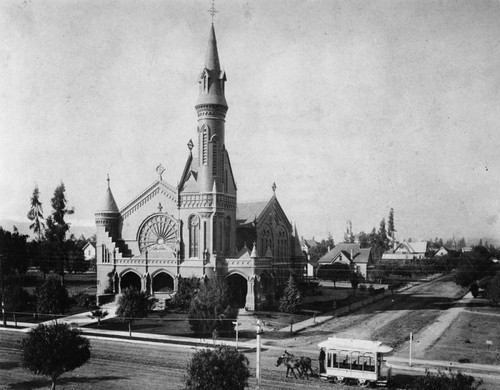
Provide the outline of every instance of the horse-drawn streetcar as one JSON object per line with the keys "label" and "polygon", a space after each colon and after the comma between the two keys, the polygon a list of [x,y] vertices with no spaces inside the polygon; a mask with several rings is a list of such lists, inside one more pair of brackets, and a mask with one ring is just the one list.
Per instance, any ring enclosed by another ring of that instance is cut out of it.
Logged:
{"label": "horse-drawn streetcar", "polygon": [[384,359],[384,354],[391,352],[393,348],[378,341],[331,338],[318,344],[319,347],[324,349],[326,353],[325,366],[325,372],[319,374],[321,377],[329,379],[339,383],[345,383],[349,380],[355,380],[359,386],[364,387],[371,385],[386,385],[390,377],[390,370],[386,365]]}

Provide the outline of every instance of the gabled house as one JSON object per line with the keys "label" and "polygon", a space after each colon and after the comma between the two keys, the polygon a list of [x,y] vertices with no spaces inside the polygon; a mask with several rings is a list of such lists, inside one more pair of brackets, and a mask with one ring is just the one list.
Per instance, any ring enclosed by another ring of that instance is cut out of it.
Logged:
{"label": "gabled house", "polygon": [[400,243],[395,243],[394,249],[390,250],[386,252],[382,255],[382,260],[403,260],[422,259],[428,257],[429,251],[429,243],[426,241],[414,242],[410,242],[404,241]]}
{"label": "gabled house", "polygon": [[88,261],[94,259],[96,256],[96,249],[93,243],[87,242],[87,244],[83,247],[84,259]]}
{"label": "gabled house", "polygon": [[307,258],[307,270],[306,275],[309,277],[315,277],[316,275],[316,271],[318,266],[317,261],[317,259],[312,260],[311,258],[310,251],[312,248],[318,247],[319,243],[315,241],[314,237],[311,239],[304,239],[302,236],[301,241],[301,249]]}
{"label": "gabled house", "polygon": [[434,257],[438,257],[449,256],[455,257],[459,255],[459,252],[455,250],[442,246],[434,255]]}
{"label": "gabled house", "polygon": [[371,248],[360,248],[360,243],[341,243],[336,246],[319,259],[318,263],[318,267],[325,265],[330,265],[336,263],[340,263],[348,265],[351,269],[361,275],[366,279],[367,275],[368,267],[372,265]]}

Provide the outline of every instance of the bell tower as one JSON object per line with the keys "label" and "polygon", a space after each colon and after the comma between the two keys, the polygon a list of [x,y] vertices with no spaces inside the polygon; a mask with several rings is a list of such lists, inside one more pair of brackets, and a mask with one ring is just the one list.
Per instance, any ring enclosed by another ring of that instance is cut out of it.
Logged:
{"label": "bell tower", "polygon": [[217,259],[236,256],[236,187],[225,142],[225,124],[228,107],[225,96],[225,84],[227,80],[225,72],[220,65],[214,26],[212,22],[204,66],[198,78],[199,88],[199,96],[195,107],[198,119],[197,132],[197,154],[192,141],[188,145],[190,153],[179,186],[179,210],[182,223],[182,239],[184,247],[184,261],[193,262],[192,267],[197,268],[203,264],[203,274],[216,272]]}

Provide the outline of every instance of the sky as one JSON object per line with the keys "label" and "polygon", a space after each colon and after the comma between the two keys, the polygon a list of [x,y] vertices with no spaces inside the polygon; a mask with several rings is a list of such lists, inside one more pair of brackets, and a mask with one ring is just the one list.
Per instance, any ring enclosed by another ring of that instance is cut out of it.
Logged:
{"label": "sky", "polygon": [[[289,219],[296,224],[300,236],[319,240],[331,233],[336,241],[341,240],[349,219],[355,232],[372,230],[394,207],[396,238],[487,238],[500,244],[500,130],[500,1],[336,0],[216,0],[215,28],[220,60],[227,74],[226,97],[229,107],[226,123],[226,144],[238,188],[238,202],[269,200],[276,182],[276,195]],[[64,181],[69,206],[76,210],[70,220],[73,225],[93,225],[96,208],[105,194],[107,173],[119,208],[123,206],[157,179],[155,168],[160,162],[166,169],[163,179],[176,186],[188,155],[187,141],[196,141],[197,116],[194,108],[198,93],[197,77],[203,66],[211,21],[209,0],[100,0],[3,0],[0,11],[0,219],[25,221],[33,188],[38,184],[46,216],[50,214],[50,200],[56,187]]]}

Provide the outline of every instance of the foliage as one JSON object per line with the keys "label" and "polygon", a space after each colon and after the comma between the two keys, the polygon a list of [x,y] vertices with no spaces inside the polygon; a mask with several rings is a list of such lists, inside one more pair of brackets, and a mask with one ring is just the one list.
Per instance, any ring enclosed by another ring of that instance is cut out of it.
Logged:
{"label": "foliage", "polygon": [[250,375],[249,366],[249,361],[243,353],[237,351],[234,347],[223,346],[215,349],[204,349],[196,352],[193,356],[188,366],[188,371],[185,380],[187,390],[217,390],[221,389],[242,390],[248,386],[248,379]]}
{"label": "foliage", "polygon": [[471,252],[465,253],[460,256],[457,261],[458,265],[457,271],[455,275],[455,281],[458,285],[466,287],[470,286],[474,282],[488,276],[492,276],[494,272],[494,264],[490,257],[489,252],[482,247],[475,247]]}
{"label": "foliage", "polygon": [[290,276],[284,290],[281,299],[280,297],[279,309],[281,312],[293,314],[297,311],[299,307],[302,302],[302,295],[292,275]]}
{"label": "foliage", "polygon": [[5,294],[5,310],[13,312],[22,312],[26,311],[31,310],[33,301],[33,297],[29,293],[29,292],[17,284],[9,286],[4,292]]}
{"label": "foliage", "polygon": [[36,304],[37,313],[50,314],[65,314],[71,305],[71,301],[69,298],[67,289],[57,280],[54,278],[49,278],[39,287],[35,288]]}
{"label": "foliage", "polygon": [[394,238],[394,235],[396,231],[395,229],[394,220],[394,209],[392,208],[391,207],[390,211],[387,224],[387,232],[388,236]]}
{"label": "foliage", "polygon": [[34,188],[30,203],[30,209],[26,217],[33,223],[29,227],[38,237],[40,241],[42,232],[45,228],[42,205],[39,199],[40,193],[39,195],[39,190],[38,185]]}
{"label": "foliage", "polygon": [[330,280],[334,282],[334,286],[337,281],[348,280],[351,273],[350,269],[348,265],[344,263],[334,263],[332,264],[321,265],[317,271],[317,278],[325,280]]}
{"label": "foliage", "polygon": [[81,336],[79,331],[71,328],[66,324],[45,325],[41,324],[28,332],[27,336],[21,341],[21,365],[36,374],[50,377],[52,381],[52,389],[55,389],[57,379],[64,373],[75,369],[81,366],[90,359],[90,345],[89,340]]}
{"label": "foliage", "polygon": [[425,376],[416,378],[409,388],[409,389],[414,390],[477,390],[482,383],[481,379],[478,381],[472,376],[465,375],[459,372],[457,373],[452,372],[448,373],[440,371],[435,375],[427,371]]}
{"label": "foliage", "polygon": [[205,334],[211,334],[215,328],[219,332],[233,331],[233,326],[232,322],[237,316],[237,308],[230,307],[228,292],[228,288],[225,278],[214,278],[203,281],[200,285],[199,291],[191,301],[189,311],[189,321],[191,329],[195,332]]}
{"label": "foliage", "polygon": [[51,216],[48,217],[46,221],[47,225],[45,232],[46,245],[45,249],[47,255],[54,259],[54,264],[52,269],[58,269],[62,277],[64,276],[64,270],[67,254],[67,249],[65,246],[66,235],[69,230],[69,224],[65,221],[65,217],[74,213],[74,209],[67,209],[67,201],[65,195],[65,187],[63,182],[55,190],[51,202],[53,210]]}
{"label": "foliage", "polygon": [[197,293],[200,287],[200,279],[194,276],[190,278],[184,278],[180,277],[178,281],[178,289],[172,300],[170,304],[173,306],[183,310],[188,310],[192,299]]}
{"label": "foliage", "polygon": [[28,268],[27,257],[27,244],[26,240],[28,236],[20,234],[14,226],[13,232],[7,231],[0,227],[0,255],[2,255],[2,272],[4,275],[15,274],[25,274]]}
{"label": "foliage", "polygon": [[66,255],[66,268],[68,272],[81,273],[86,272],[89,268],[89,263],[85,260],[83,252],[77,241],[72,236],[70,239],[64,242],[64,248]]}
{"label": "foliage", "polygon": [[108,315],[108,312],[101,309],[95,309],[97,310],[93,310],[89,316],[89,318],[98,320],[98,326],[100,326],[100,321]]}
{"label": "foliage", "polygon": [[332,249],[334,246],[334,242],[333,238],[330,234],[327,240],[323,240],[317,245],[310,248],[309,251],[310,260],[313,262],[316,262],[328,252],[329,248]]}
{"label": "foliage", "polygon": [[491,279],[491,280],[487,288],[487,291],[488,299],[495,304],[498,304],[500,301],[500,273],[497,273],[497,275]]}
{"label": "foliage", "polygon": [[86,309],[91,309],[96,307],[96,295],[94,294],[89,294],[82,291],[72,296],[72,300],[73,300],[75,306]]}
{"label": "foliage", "polygon": [[141,292],[136,289],[132,288],[128,288],[123,291],[121,296],[118,301],[118,307],[116,312],[117,316],[130,321],[137,318],[144,318],[148,316],[149,312],[156,301],[156,300],[144,292]]}

